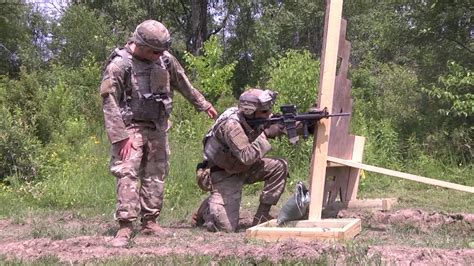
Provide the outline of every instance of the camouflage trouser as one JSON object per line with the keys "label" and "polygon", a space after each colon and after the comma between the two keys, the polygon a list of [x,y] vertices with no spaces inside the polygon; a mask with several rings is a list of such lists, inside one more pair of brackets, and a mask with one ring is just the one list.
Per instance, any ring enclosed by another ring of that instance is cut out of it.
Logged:
{"label": "camouflage trouser", "polygon": [[263,158],[262,160],[254,164],[248,171],[237,174],[232,174],[222,171],[211,172],[213,188],[210,196],[205,200],[208,200],[208,209],[204,210],[204,223],[209,230],[209,225],[213,225],[217,229],[229,232],[233,232],[237,230],[239,218],[239,212],[243,185],[264,181],[264,187],[260,197],[260,202],[269,205],[275,205],[279,199],[284,190],[288,173],[287,163],[282,159]]}
{"label": "camouflage trouser", "polygon": [[120,148],[116,145],[112,145],[110,170],[117,180],[117,202],[116,206],[115,219],[121,221],[132,221],[137,219],[139,214],[143,217],[150,216],[158,216],[161,211],[164,193],[164,181],[169,172],[169,157],[168,132],[164,130],[157,130],[146,127],[137,127],[128,129],[129,136],[133,137],[133,146],[129,160],[123,161],[119,157]]}

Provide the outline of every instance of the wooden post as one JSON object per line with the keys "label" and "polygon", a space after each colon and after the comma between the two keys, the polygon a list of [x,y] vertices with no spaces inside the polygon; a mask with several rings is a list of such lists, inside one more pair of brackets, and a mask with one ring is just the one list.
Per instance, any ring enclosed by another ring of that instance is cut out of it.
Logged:
{"label": "wooden post", "polygon": [[[348,188],[357,190],[357,180],[353,181],[352,187],[348,187],[349,167],[338,167],[328,168],[328,174],[334,174],[337,178],[332,183],[328,182],[326,190],[330,193],[324,194],[328,160],[329,156],[337,156],[346,159],[352,159],[354,148],[354,136],[348,134],[349,118],[338,118],[320,120],[317,131],[315,135],[310,173],[311,197],[309,219],[305,221],[289,222],[284,227],[278,226],[275,219],[269,221],[247,229],[247,237],[262,239],[268,241],[278,241],[288,239],[296,239],[304,241],[310,241],[315,239],[328,240],[350,240],[361,231],[361,220],[356,218],[344,219],[321,219],[324,200],[333,202],[340,190],[345,199],[349,193]],[[342,19],[342,0],[327,0],[326,5],[324,37],[321,61],[321,75],[318,107],[326,107],[329,112],[334,113],[352,110],[352,103],[350,99],[350,82],[347,78],[347,72],[349,64],[350,42],[345,40],[346,21]],[[341,64],[338,71],[338,56],[342,59]],[[362,144],[357,152],[362,152]],[[339,101],[334,101],[335,96]],[[337,78],[335,72],[339,72]]]}
{"label": "wooden post", "polygon": [[[327,107],[328,110],[332,110],[332,105],[334,93],[338,55],[343,1],[341,0],[328,0],[325,21],[324,41],[323,54],[322,52],[319,98],[320,107]],[[321,216],[323,203],[323,196],[325,183],[329,138],[331,134],[331,118],[320,120],[317,129],[317,133],[314,137],[313,156],[311,163],[310,177],[311,183],[310,193],[311,197],[309,212],[309,220],[314,221],[321,220]]]}

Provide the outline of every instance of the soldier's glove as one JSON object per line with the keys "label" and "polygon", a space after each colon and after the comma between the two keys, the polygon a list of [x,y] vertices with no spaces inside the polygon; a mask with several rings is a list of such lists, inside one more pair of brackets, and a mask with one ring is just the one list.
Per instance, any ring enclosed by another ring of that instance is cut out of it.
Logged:
{"label": "soldier's glove", "polygon": [[286,134],[286,133],[284,125],[280,124],[273,124],[263,130],[267,138],[274,139],[274,138],[279,137]]}

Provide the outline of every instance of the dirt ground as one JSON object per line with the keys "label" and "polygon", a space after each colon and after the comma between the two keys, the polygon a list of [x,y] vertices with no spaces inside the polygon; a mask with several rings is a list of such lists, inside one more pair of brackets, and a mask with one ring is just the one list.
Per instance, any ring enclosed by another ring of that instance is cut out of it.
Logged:
{"label": "dirt ground", "polygon": [[[166,256],[210,256],[217,262],[222,259],[235,257],[239,259],[252,258],[253,262],[266,261],[275,262],[301,260],[312,261],[330,253],[335,264],[346,264],[354,254],[346,243],[334,243],[321,241],[303,242],[292,240],[273,243],[246,239],[244,228],[248,227],[252,217],[250,211],[243,211],[240,223],[242,229],[237,233],[210,233],[198,228],[193,228],[187,223],[171,225],[169,229],[173,231],[173,236],[165,239],[143,236],[139,234],[135,235],[132,245],[128,248],[112,248],[107,245],[117,228],[113,222],[107,223],[81,220],[70,216],[56,218],[47,222],[46,227],[60,226],[63,230],[84,231],[84,234],[79,233],[69,237],[46,237],[34,233],[38,229],[33,220],[19,224],[9,220],[0,220],[0,258],[7,260],[33,261],[46,256],[55,256],[63,263],[93,263],[123,256],[155,257]],[[372,239],[383,239],[391,236],[387,232],[394,226],[407,226],[423,232],[429,232],[461,223],[467,226],[469,240],[474,242],[474,214],[456,214],[428,213],[414,208],[394,211],[340,211],[339,217],[361,218],[363,226],[362,233],[353,240],[359,243],[369,243],[359,256],[371,259],[378,257],[383,264],[410,265],[474,265],[474,248],[447,249],[409,246],[397,241],[386,241],[381,245]],[[88,235],[86,228],[96,227],[94,235]]]}

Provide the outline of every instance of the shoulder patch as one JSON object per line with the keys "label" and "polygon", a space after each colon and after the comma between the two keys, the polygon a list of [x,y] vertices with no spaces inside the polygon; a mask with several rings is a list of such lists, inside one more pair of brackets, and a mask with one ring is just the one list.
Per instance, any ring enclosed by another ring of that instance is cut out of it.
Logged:
{"label": "shoulder patch", "polygon": [[228,146],[233,146],[240,151],[241,150],[245,149],[248,145],[250,145],[248,137],[245,133],[242,127],[239,122],[233,119],[229,119],[225,126],[224,130],[228,131],[227,132],[228,141],[230,145]]}

